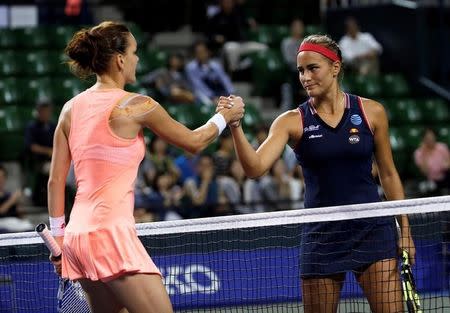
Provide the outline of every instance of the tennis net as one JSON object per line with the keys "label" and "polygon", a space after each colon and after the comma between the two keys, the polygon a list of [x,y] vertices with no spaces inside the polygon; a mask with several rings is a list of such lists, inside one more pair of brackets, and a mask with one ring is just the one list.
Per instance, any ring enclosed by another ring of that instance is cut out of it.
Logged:
{"label": "tennis net", "polygon": [[[449,286],[450,256],[450,196],[312,209],[306,209],[200,219],[136,224],[140,238],[164,276],[164,282],[176,312],[251,312],[255,313],[284,312],[304,312],[304,302],[302,296],[302,278],[316,279],[330,276],[328,269],[342,263],[344,268],[360,261],[360,265],[343,275],[342,290],[334,291],[339,297],[338,312],[372,312],[357,279],[365,271],[373,253],[391,251],[393,237],[385,233],[397,231],[394,223],[380,233],[366,232],[372,227],[401,214],[408,214],[416,249],[416,262],[412,270],[420,300],[421,312],[450,312]],[[34,232],[0,235],[0,313],[56,312],[58,280],[48,259],[48,251],[38,236]],[[382,287],[384,293],[378,301],[394,301],[387,294],[389,288]],[[322,294],[331,291],[326,286],[317,291]],[[402,305],[407,313],[406,300]]]}

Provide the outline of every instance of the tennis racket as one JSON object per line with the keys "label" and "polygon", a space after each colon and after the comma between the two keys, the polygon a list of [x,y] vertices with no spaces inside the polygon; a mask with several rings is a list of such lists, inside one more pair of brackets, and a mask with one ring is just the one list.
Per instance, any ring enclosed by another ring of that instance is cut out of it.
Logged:
{"label": "tennis racket", "polygon": [[403,250],[401,260],[401,270],[402,286],[404,297],[404,301],[405,299],[407,305],[408,313],[423,313],[420,302],[420,298],[416,288],[415,282],[409,261],[409,254],[407,250]]}
{"label": "tennis racket", "polygon": [[[91,313],[87,298],[81,286],[78,282],[73,282],[67,279],[64,279],[60,277],[58,291],[57,295],[58,305],[57,309],[59,313]],[[62,251],[55,239],[53,237],[45,224],[42,223],[36,226],[35,230],[41,237],[54,258],[61,258]]]}

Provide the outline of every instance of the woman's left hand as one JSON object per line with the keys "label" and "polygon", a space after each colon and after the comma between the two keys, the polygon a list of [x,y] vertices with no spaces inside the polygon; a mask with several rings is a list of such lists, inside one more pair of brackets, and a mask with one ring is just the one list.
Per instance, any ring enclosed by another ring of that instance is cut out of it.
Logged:
{"label": "woman's left hand", "polygon": [[399,245],[399,254],[401,255],[403,250],[404,250],[408,251],[409,255],[409,261],[411,265],[414,265],[416,252],[414,241],[413,241],[409,227],[408,228],[409,229],[403,230],[402,230],[401,234],[402,232],[401,238],[399,238],[398,247]]}

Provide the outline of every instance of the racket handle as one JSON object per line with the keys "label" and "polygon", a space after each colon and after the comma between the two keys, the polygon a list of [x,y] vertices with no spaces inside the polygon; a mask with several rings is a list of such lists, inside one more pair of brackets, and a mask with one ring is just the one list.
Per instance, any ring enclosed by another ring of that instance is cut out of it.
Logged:
{"label": "racket handle", "polygon": [[40,224],[36,226],[35,230],[40,236],[43,240],[47,247],[50,251],[52,255],[52,257],[56,259],[60,258],[62,253],[61,249],[47,227],[47,225],[43,223],[40,223]]}

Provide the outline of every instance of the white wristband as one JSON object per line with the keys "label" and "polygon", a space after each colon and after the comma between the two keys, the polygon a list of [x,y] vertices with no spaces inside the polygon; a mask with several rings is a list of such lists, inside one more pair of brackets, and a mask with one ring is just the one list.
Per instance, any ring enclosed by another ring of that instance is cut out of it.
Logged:
{"label": "white wristband", "polygon": [[65,216],[63,215],[64,216],[56,217],[57,218],[49,217],[49,219],[51,232],[54,237],[64,236],[65,226]]}
{"label": "white wristband", "polygon": [[214,124],[218,127],[219,131],[218,135],[220,135],[222,132],[226,127],[226,121],[222,114],[218,113],[215,114],[215,115],[208,120],[208,122],[210,122]]}

